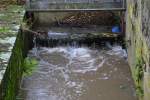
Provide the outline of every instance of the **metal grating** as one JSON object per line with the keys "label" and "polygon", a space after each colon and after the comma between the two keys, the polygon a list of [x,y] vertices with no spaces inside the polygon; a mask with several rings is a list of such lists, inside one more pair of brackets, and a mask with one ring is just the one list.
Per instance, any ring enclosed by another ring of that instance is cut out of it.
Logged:
{"label": "metal grating", "polygon": [[26,10],[29,11],[70,11],[87,10],[125,10],[126,5],[124,4],[126,4],[126,0],[27,0],[26,5]]}

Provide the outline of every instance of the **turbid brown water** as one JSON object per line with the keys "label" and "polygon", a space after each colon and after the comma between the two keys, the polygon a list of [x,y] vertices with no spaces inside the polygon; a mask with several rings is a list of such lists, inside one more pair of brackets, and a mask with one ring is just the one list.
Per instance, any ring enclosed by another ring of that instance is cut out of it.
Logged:
{"label": "turbid brown water", "polygon": [[127,62],[124,57],[125,55],[124,51],[122,50],[120,46],[116,46],[112,47],[113,48],[109,50],[101,49],[96,49],[85,47],[73,47],[67,46],[65,47],[60,47],[48,48],[42,47],[38,48],[34,48],[29,52],[28,57],[37,59],[39,63],[36,69],[33,74],[29,76],[23,77],[22,82],[20,89],[20,93],[17,100],[138,100],[135,94],[135,90],[129,67]]}

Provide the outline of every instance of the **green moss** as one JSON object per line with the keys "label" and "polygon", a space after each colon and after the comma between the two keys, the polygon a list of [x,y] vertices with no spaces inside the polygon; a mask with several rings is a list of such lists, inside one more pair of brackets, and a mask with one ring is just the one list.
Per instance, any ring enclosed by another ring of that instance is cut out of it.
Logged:
{"label": "green moss", "polygon": [[24,7],[23,6],[13,5],[9,5],[8,8],[8,10],[6,11],[11,12],[19,12],[24,10]]}
{"label": "green moss", "polygon": [[15,96],[16,97],[20,82],[21,78],[22,78],[22,74],[24,70],[24,60],[26,56],[27,52],[29,49],[28,38],[29,40],[29,33],[28,35],[24,33],[20,32],[19,32],[17,36],[17,37],[14,48],[13,47],[11,58],[10,56],[10,60],[5,73],[4,77],[2,81],[2,84],[0,86],[0,100],[15,100]]}
{"label": "green moss", "polygon": [[23,71],[23,76],[31,75],[36,68],[37,64],[38,66],[38,61],[37,60],[33,58],[27,58],[29,57],[25,58],[24,63],[24,68],[23,69],[24,73]]}
{"label": "green moss", "polygon": [[138,59],[136,63],[136,65],[134,71],[134,76],[136,88],[136,92],[139,97],[142,98],[144,96],[143,85],[142,80],[143,82],[143,74],[144,76],[143,65],[144,63],[142,59]]}
{"label": "green moss", "polygon": [[0,27],[0,38],[4,38],[9,36],[13,36],[18,33],[17,38],[12,51],[12,55],[11,56],[5,73],[2,81],[0,85],[0,100],[15,100],[15,96],[16,96],[19,85],[22,76],[23,68],[22,70],[23,63],[27,49],[25,47],[25,38],[28,38],[21,32],[17,32],[18,30],[15,26],[19,25],[22,20],[24,14],[23,9],[24,11],[23,7],[15,5],[10,5],[12,6],[8,6],[3,12],[3,9],[0,15],[0,18],[2,22],[1,26]]}
{"label": "green moss", "polygon": [[10,32],[10,27],[5,27],[7,26],[3,27],[0,27],[0,33],[5,33]]}
{"label": "green moss", "polygon": [[140,99],[142,99],[144,95],[143,82],[144,71],[144,67],[143,67],[145,64],[145,62],[143,58],[143,42],[140,41],[142,41],[141,37],[137,36],[136,35],[135,50],[135,66],[133,70],[133,74],[135,82],[136,88],[136,92]]}
{"label": "green moss", "polygon": [[11,56],[10,61],[7,68],[6,73],[4,77],[4,79],[2,85],[5,90],[6,91],[2,91],[4,92],[4,97],[3,97],[4,99],[2,100],[15,100],[15,95],[16,95],[15,91],[17,91],[17,87],[20,79],[21,79],[22,68],[21,68],[22,66],[24,57],[23,56],[23,51],[21,50],[25,49],[23,47],[22,35],[20,34],[19,33],[16,41],[15,46],[13,50],[13,52]]}

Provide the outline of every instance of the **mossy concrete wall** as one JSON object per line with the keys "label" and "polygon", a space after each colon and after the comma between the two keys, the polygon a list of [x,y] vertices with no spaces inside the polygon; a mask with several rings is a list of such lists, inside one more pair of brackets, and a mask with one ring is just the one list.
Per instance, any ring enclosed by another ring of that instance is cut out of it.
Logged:
{"label": "mossy concrete wall", "polygon": [[30,48],[31,45],[30,45],[32,41],[32,37],[29,33],[25,33],[20,30],[17,36],[17,37],[14,47],[12,51],[12,56],[11,54],[10,60],[8,65],[4,76],[2,82],[0,86],[0,100],[16,100],[15,98],[17,93],[18,87],[19,89],[19,84],[22,77],[22,73],[24,68],[23,67],[24,58],[26,57],[27,52]]}
{"label": "mossy concrete wall", "polygon": [[[12,49],[14,45],[18,31],[21,21],[22,22],[24,14],[24,8],[22,6],[16,5],[8,5],[6,6],[5,4],[1,4],[0,7],[0,84],[1,82],[1,81],[5,72],[7,66],[9,61],[9,59],[11,55]],[[3,1],[4,3],[4,0]],[[3,7],[4,6],[6,7]]]}
{"label": "mossy concrete wall", "polygon": [[128,60],[131,67],[131,68],[137,89],[137,93],[139,96],[141,100],[150,100],[150,41],[149,43],[150,39],[150,21],[149,17],[150,13],[150,1],[148,0],[127,0],[127,4],[126,21],[126,41],[128,52]]}
{"label": "mossy concrete wall", "polygon": [[[17,89],[17,84],[15,83],[19,82],[19,80],[21,72],[19,72],[21,67],[20,67],[22,63],[22,55],[26,53],[23,53],[22,51],[24,46],[23,42],[25,38],[22,33],[19,32],[19,35],[18,32],[20,26],[20,22],[21,24],[23,19],[24,13],[24,9],[22,6],[16,5],[8,5],[6,2],[6,0],[2,0],[3,3],[5,1],[6,5],[2,3],[0,8],[3,8],[1,9],[0,10],[0,100],[15,100],[14,98],[16,93],[15,92]],[[3,7],[4,5],[4,9]],[[16,40],[16,44],[15,42]],[[14,45],[14,49],[13,47]],[[12,53],[12,57],[11,55]],[[7,68],[7,72],[6,70]],[[3,77],[4,75],[4,79]]]}

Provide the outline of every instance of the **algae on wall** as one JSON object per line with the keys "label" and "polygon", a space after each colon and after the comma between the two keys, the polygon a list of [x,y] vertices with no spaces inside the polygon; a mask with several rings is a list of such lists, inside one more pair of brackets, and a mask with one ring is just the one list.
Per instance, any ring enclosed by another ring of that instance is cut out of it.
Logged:
{"label": "algae on wall", "polygon": [[18,88],[19,88],[19,84],[22,77],[23,67],[24,62],[24,58],[26,57],[27,52],[30,48],[31,41],[32,39],[30,34],[26,33],[23,33],[20,29],[20,32],[18,33],[16,41],[14,47],[12,51],[12,54],[8,65],[3,79],[0,87],[0,100],[15,100]]}
{"label": "algae on wall", "polygon": [[11,52],[15,42],[18,31],[24,15],[24,8],[22,6],[16,5],[8,5],[4,8],[6,9],[0,9],[0,84],[1,82],[1,81],[5,72],[7,66],[9,61],[10,55],[11,57]]}
{"label": "algae on wall", "polygon": [[[145,19],[150,19],[145,16],[145,12],[143,10],[143,2],[149,2],[150,4],[150,1],[144,0],[127,0],[127,14],[126,23],[127,21],[126,28],[126,37],[128,53],[129,57],[128,58],[129,63],[131,67],[132,72],[134,80],[135,80],[135,84],[137,89],[137,93],[140,99],[146,100],[150,100],[150,96],[148,98],[148,95],[150,95],[150,85],[149,88],[146,83],[148,83],[145,81],[150,81],[150,79],[144,77],[150,77],[150,72],[150,71],[148,71],[150,67],[149,68],[150,62],[149,63],[150,53],[150,46],[147,44],[149,43],[147,40],[150,40],[150,37],[149,39],[145,39],[148,37],[146,36],[145,35],[145,28],[150,26],[150,24],[145,25],[142,23],[146,23],[147,20],[142,20]],[[146,33],[146,34],[150,36],[150,33]],[[146,9],[150,11],[150,8],[148,8]],[[144,18],[145,17],[147,18]]]}

